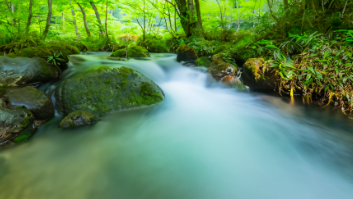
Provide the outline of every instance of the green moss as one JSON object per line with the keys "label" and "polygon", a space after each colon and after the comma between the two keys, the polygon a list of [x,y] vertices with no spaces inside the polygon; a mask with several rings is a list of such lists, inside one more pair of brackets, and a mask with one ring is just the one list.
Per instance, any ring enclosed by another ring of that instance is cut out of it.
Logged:
{"label": "green moss", "polygon": [[85,125],[89,125],[94,124],[99,121],[99,118],[97,117],[93,114],[87,111],[77,110],[79,111],[76,111],[71,113],[62,120],[59,125],[60,128],[72,128]]}
{"label": "green moss", "polygon": [[18,56],[14,53],[10,53],[5,56],[12,58],[16,58]]}
{"label": "green moss", "polygon": [[[32,115],[29,113],[26,113],[25,118],[25,120],[21,122],[20,126],[19,124],[20,128],[24,128],[28,126],[32,121]],[[24,109],[27,111],[25,112],[30,112],[24,107],[20,107],[16,109]]]}
{"label": "green moss", "polygon": [[142,95],[142,99],[143,99],[142,103],[148,105],[154,104],[162,101],[163,99],[163,95],[162,97],[161,93],[157,92],[156,91],[151,84],[147,82],[143,82],[140,87],[140,94]]}
{"label": "green moss", "polygon": [[31,57],[29,58],[34,57],[36,56],[36,52],[31,48],[27,48],[23,49],[20,53],[19,56],[24,57]]}
{"label": "green moss", "polygon": [[184,45],[180,45],[178,49],[177,50],[177,55],[178,53],[177,60],[178,62],[183,61],[193,61],[197,59],[198,59],[197,53],[196,52],[194,48],[190,46]]}
{"label": "green moss", "polygon": [[21,135],[15,138],[14,141],[17,143],[21,143],[26,141],[30,136],[31,135],[23,134],[25,135]]}
{"label": "green moss", "polygon": [[204,57],[199,58],[195,61],[197,65],[197,66],[201,66],[208,67],[210,66],[211,62],[208,57],[204,56]]}
{"label": "green moss", "polygon": [[[99,116],[111,111],[125,109],[143,105],[149,105],[163,100],[162,92],[161,89],[150,80],[138,72],[130,68],[124,67],[115,68],[101,67],[97,69],[89,71],[88,72],[65,80],[58,90],[63,93],[57,95],[62,96],[60,104],[64,104],[63,111],[66,114],[78,110],[83,110],[91,112]],[[89,83],[94,81],[94,84]]]}
{"label": "green moss", "polygon": [[[130,46],[132,47],[128,47],[128,57],[148,57],[150,56],[147,50],[147,49],[144,48],[140,46]],[[111,57],[126,57],[126,49],[121,49],[117,50],[111,54]]]}
{"label": "green moss", "polygon": [[4,95],[8,89],[8,87],[5,83],[5,85],[0,86],[0,96]]}
{"label": "green moss", "polygon": [[[106,70],[109,70],[111,68],[107,66],[102,66],[97,69],[95,70],[98,71],[100,73]],[[92,70],[92,72],[93,72],[93,71]]]}

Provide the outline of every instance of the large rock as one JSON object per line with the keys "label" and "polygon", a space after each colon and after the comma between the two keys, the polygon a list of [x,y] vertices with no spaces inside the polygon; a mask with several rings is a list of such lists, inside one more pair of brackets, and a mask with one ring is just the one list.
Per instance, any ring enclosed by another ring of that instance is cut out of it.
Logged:
{"label": "large rock", "polygon": [[0,86],[4,85],[13,86],[18,86],[36,82],[45,82],[50,81],[58,77],[58,70],[53,66],[47,63],[44,59],[40,58],[35,58],[19,57],[13,58],[2,56],[0,56]]}
{"label": "large rock", "polygon": [[182,61],[189,62],[197,60],[198,58],[196,51],[191,47],[186,45],[182,45],[178,47],[177,52],[177,61],[180,62]]}
{"label": "large rock", "polygon": [[11,110],[0,107],[0,144],[5,142],[7,141],[11,141],[18,137],[23,130],[30,126],[33,120],[33,116],[31,112],[24,108],[20,107],[15,110]]}
{"label": "large rock", "polygon": [[263,58],[250,58],[244,63],[243,68],[243,72],[242,77],[244,84],[251,88],[251,89],[258,90],[273,90],[278,88],[278,81],[276,77],[276,74],[274,70],[270,70],[263,73],[263,67],[265,62]]}
{"label": "large rock", "polygon": [[59,125],[60,128],[71,128],[88,125],[94,124],[100,120],[93,114],[89,112],[79,110],[81,111],[76,111],[72,113],[71,113],[62,120]]}
{"label": "large rock", "polygon": [[[139,46],[129,46],[127,50],[127,56],[130,58],[139,58],[150,57],[148,50],[143,47]],[[125,58],[126,56],[126,49],[124,48],[122,49],[120,49],[113,52],[110,56],[113,57]]]}
{"label": "large rock", "polygon": [[212,77],[218,81],[222,79],[223,77],[228,76],[234,76],[237,71],[237,68],[231,64],[224,62],[218,55],[214,55],[213,57],[213,61],[207,71],[208,73],[212,75]]}
{"label": "large rock", "polygon": [[136,107],[140,107],[144,105],[151,105],[162,101],[164,95],[162,90],[152,81],[137,71],[127,67],[111,68],[103,66],[97,69],[89,71],[83,74],[80,74],[63,81],[57,89],[55,93],[59,112],[66,115],[75,111],[80,110],[88,111],[98,116],[102,115],[108,112],[127,109]]}
{"label": "large rock", "polygon": [[36,119],[43,120],[47,120],[53,118],[55,113],[53,104],[51,98],[48,96],[42,91],[33,87],[27,86],[29,87],[19,88],[9,88],[6,93],[7,101],[9,106],[13,108],[24,106],[30,111],[32,112]]}

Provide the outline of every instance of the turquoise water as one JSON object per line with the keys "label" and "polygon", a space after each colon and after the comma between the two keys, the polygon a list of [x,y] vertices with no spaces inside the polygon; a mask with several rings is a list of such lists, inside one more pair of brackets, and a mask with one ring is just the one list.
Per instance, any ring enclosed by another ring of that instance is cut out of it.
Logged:
{"label": "turquoise water", "polygon": [[[69,130],[63,130],[56,128],[60,120],[60,115],[40,128],[37,134],[27,142],[0,152],[0,199],[63,199],[94,199],[99,198],[140,199],[351,199],[353,195],[353,145],[352,122],[339,112],[304,104],[300,101],[291,102],[287,99],[257,93],[241,92],[231,89],[207,86],[207,76],[202,69],[193,69],[182,66],[175,61],[175,54],[155,54],[151,59],[145,60],[114,61],[106,59],[106,53],[87,55],[81,55],[86,61],[73,60],[70,69],[66,71],[63,78],[103,64],[111,66],[123,65],[134,68],[151,78],[164,90],[166,97],[164,102],[156,106],[130,111],[109,114],[100,122],[93,126]],[[50,94],[55,88],[55,84],[44,89]]]}

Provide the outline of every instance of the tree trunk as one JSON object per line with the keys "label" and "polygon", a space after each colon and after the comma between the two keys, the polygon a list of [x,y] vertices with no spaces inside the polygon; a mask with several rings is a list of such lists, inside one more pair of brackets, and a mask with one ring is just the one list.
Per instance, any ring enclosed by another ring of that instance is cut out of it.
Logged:
{"label": "tree trunk", "polygon": [[108,0],[106,0],[106,14],[105,19],[106,17],[105,22],[105,33],[107,38],[108,36]]}
{"label": "tree trunk", "polygon": [[188,6],[186,0],[175,0],[176,3],[180,13],[180,21],[187,38],[188,37],[191,36],[190,24],[189,20],[190,16],[189,18]]}
{"label": "tree trunk", "polygon": [[174,20],[175,32],[177,32],[178,31],[177,26],[177,9],[175,6]]}
{"label": "tree trunk", "polygon": [[92,37],[91,36],[87,22],[86,17],[85,11],[84,10],[82,6],[77,2],[76,1],[77,4],[80,8],[83,15],[83,19],[86,32],[88,37]]}
{"label": "tree trunk", "polygon": [[219,0],[216,0],[217,3],[219,7],[221,20],[221,28],[224,29],[223,15],[223,14],[220,3],[219,4]]}
{"label": "tree trunk", "polygon": [[50,25],[52,14],[52,0],[48,0],[48,10],[49,8],[48,12],[47,21],[45,29],[43,34],[43,38],[41,39],[45,40],[49,31]]}
{"label": "tree trunk", "polygon": [[73,17],[73,24],[74,24],[77,37],[80,37],[78,30],[75,16],[75,12],[72,6],[71,0],[69,0],[71,7],[71,9]]}
{"label": "tree trunk", "polygon": [[197,15],[197,21],[198,19],[197,28],[198,28],[200,29],[202,34],[204,34],[204,32],[202,22],[201,13],[199,0],[195,0],[196,11]]}
{"label": "tree trunk", "polygon": [[33,0],[30,0],[29,9],[29,14],[27,23],[25,32],[28,33],[30,28],[32,16],[33,16],[32,10]]}
{"label": "tree trunk", "polygon": [[62,14],[62,19],[63,27],[63,31],[65,31],[65,16],[63,11]]}
{"label": "tree trunk", "polygon": [[15,28],[16,26],[16,21],[14,17],[15,8],[14,4],[11,4],[11,1],[9,4],[8,0],[5,0],[6,5],[8,8],[10,12],[12,19],[12,23]]}
{"label": "tree trunk", "polygon": [[269,10],[271,15],[277,23],[278,25],[279,21],[278,19],[273,13],[272,8],[270,2],[270,0],[267,0],[268,6],[269,6]]}
{"label": "tree trunk", "polygon": [[283,0],[285,10],[286,12],[289,7],[289,3],[288,0]]}
{"label": "tree trunk", "polygon": [[99,13],[94,3],[94,2],[91,1],[90,3],[92,7],[95,12],[96,17],[99,25],[100,35],[101,38],[104,37],[104,33],[103,28],[100,17]]}
{"label": "tree trunk", "polygon": [[315,13],[316,14],[317,14],[316,7],[314,1],[315,0],[310,0],[310,3],[312,8]]}

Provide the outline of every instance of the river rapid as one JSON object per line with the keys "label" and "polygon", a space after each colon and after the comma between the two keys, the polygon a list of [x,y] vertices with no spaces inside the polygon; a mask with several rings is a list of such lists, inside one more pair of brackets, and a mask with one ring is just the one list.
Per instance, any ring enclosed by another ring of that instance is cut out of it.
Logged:
{"label": "river rapid", "polygon": [[[136,69],[156,82],[165,92],[165,101],[155,106],[135,110],[110,113],[94,126],[65,130],[57,128],[62,117],[58,115],[52,120],[39,128],[38,132],[27,142],[0,151],[0,199],[179,199],[353,199],[353,122],[332,107],[322,108],[315,105],[302,104],[301,99],[292,100],[274,96],[219,87],[210,87],[207,83],[208,77],[203,68],[189,68],[177,63],[175,54],[153,54],[151,59],[141,60],[118,61],[107,59],[108,53],[92,53],[94,54],[72,56],[69,69],[64,73],[64,78],[103,65],[114,67],[122,65]],[[44,85],[40,88],[51,94],[59,82]]]}

